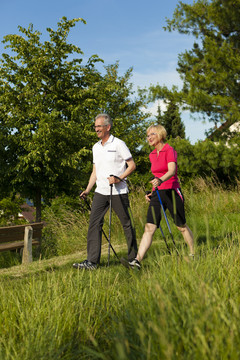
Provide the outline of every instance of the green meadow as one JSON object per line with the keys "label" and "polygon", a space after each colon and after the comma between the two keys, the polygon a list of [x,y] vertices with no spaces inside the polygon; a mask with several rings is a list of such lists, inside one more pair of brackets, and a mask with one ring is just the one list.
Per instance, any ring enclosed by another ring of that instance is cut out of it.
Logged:
{"label": "green meadow", "polygon": [[[155,234],[153,244],[143,262],[141,271],[129,271],[122,266],[111,251],[109,268],[107,264],[108,244],[103,237],[101,266],[95,271],[78,271],[72,268],[72,263],[86,259],[86,236],[88,225],[88,212],[81,214],[63,207],[57,215],[50,209],[44,210],[48,221],[43,240],[43,255],[27,266],[20,265],[20,254],[2,253],[0,259],[0,360],[62,359],[66,360],[89,359],[118,360],[201,359],[240,359],[240,278],[239,274],[240,252],[240,188],[224,190],[219,184],[198,179],[190,186],[182,189],[185,195],[187,223],[194,233],[196,246],[195,261],[188,258],[188,249],[179,233],[168,216],[180,256],[176,252],[169,236],[168,243],[172,250],[172,255],[168,253],[159,229]],[[147,208],[144,198],[144,190],[130,192],[131,207],[139,244],[144,227]],[[119,257],[126,256],[126,243],[118,219],[113,214],[112,231],[112,244]],[[108,213],[105,219],[104,230],[108,234]],[[169,235],[163,218],[162,227],[165,235]]]}

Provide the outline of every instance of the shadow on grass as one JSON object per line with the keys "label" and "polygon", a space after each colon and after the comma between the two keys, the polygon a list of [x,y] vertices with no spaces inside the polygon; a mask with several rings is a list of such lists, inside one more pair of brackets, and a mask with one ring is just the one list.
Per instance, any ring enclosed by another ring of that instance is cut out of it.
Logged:
{"label": "shadow on grass", "polygon": [[0,253],[0,269],[5,268],[9,268],[16,265],[21,265],[22,261],[22,257],[20,251],[15,250],[9,251],[11,250]]}

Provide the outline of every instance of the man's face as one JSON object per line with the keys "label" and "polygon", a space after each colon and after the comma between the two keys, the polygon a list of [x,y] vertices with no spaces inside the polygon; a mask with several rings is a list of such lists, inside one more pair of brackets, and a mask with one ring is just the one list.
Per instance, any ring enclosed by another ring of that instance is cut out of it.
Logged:
{"label": "man's face", "polygon": [[95,122],[95,130],[97,135],[99,139],[102,139],[109,135],[110,129],[110,125],[105,125],[104,122],[104,118],[97,118]]}

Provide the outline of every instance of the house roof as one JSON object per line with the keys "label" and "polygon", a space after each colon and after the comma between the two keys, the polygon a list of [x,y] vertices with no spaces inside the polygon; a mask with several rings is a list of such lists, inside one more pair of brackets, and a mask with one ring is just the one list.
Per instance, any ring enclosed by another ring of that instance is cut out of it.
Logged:
{"label": "house roof", "polygon": [[31,206],[26,203],[22,205],[21,206],[21,213],[20,217],[22,215],[29,223],[33,223],[35,220],[35,208]]}
{"label": "house roof", "polygon": [[231,133],[236,132],[240,132],[240,121],[236,122],[232,124],[231,122],[227,121],[226,122],[222,124],[211,133],[208,137],[209,139],[213,139],[222,135],[226,134],[227,132],[227,131]]}

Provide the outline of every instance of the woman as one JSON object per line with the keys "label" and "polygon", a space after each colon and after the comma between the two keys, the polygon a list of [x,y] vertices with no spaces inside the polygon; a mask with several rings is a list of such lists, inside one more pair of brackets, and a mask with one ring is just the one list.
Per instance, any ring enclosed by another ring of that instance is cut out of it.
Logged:
{"label": "woman", "polygon": [[[154,190],[157,188],[161,198],[165,210],[168,209],[178,229],[182,234],[184,239],[188,245],[190,250],[190,256],[194,258],[194,244],[192,231],[189,228],[186,223],[184,207],[184,198],[180,188],[179,181],[177,175],[177,153],[169,144],[165,143],[167,133],[164,127],[160,125],[151,125],[147,130],[147,138],[149,145],[155,148],[150,154],[151,170],[155,178],[149,182],[153,185],[152,192],[145,196],[147,201],[150,202],[147,215],[147,222],[145,226],[145,230],[141,240],[137,256],[133,261],[124,264],[128,266],[128,267],[137,268],[141,267],[140,263],[151,245],[154,233],[159,226],[161,218],[161,207],[157,192]],[[176,204],[175,208],[174,212],[174,203]],[[172,198],[174,197],[176,201]]]}

